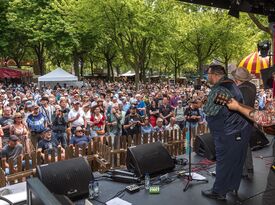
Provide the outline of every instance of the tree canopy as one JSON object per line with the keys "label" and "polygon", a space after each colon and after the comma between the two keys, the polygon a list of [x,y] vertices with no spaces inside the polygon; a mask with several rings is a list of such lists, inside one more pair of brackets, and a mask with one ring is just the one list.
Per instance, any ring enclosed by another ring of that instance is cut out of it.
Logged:
{"label": "tree canopy", "polygon": [[136,74],[135,79],[137,83],[153,73],[163,72],[176,78],[184,73],[189,72],[190,68],[199,75],[203,76],[203,66],[215,60],[222,62],[227,67],[229,63],[237,63],[246,55],[255,51],[258,40],[270,38],[266,18],[253,15],[242,14],[240,19],[228,16],[226,11],[169,0],[106,0],[102,1],[88,0],[0,0],[0,59],[13,59],[19,68],[23,59],[33,58],[36,74],[44,74],[46,70],[59,66],[69,69],[73,68],[76,75],[81,76],[88,73],[93,73],[95,69],[107,69],[107,80],[114,80],[114,74],[123,71],[133,70]]}

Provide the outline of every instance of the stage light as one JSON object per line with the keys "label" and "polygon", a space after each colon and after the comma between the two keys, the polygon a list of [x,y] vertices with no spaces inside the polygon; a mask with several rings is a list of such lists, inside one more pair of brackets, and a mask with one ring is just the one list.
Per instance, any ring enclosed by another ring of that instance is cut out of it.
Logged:
{"label": "stage light", "polygon": [[228,14],[234,17],[239,18],[240,7],[241,1],[242,0],[232,0],[231,3]]}
{"label": "stage light", "polygon": [[271,45],[270,41],[266,40],[259,42],[257,46],[258,48],[258,52],[259,52],[261,57],[267,57],[269,54],[269,52]]}

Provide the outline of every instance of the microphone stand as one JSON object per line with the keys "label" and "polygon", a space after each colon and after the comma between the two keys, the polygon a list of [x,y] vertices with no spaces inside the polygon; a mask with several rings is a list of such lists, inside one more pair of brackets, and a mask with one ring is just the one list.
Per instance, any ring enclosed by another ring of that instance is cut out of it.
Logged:
{"label": "microphone stand", "polygon": [[187,145],[189,150],[188,151],[189,158],[188,161],[189,161],[188,166],[188,171],[187,182],[183,190],[185,193],[188,189],[190,184],[190,182],[194,181],[199,182],[204,182],[208,183],[208,180],[206,179],[193,179],[191,172],[191,152],[192,154],[191,150],[192,146],[191,148],[191,124],[190,120],[187,120],[188,126],[188,130],[189,130],[188,134],[189,140],[188,145]]}

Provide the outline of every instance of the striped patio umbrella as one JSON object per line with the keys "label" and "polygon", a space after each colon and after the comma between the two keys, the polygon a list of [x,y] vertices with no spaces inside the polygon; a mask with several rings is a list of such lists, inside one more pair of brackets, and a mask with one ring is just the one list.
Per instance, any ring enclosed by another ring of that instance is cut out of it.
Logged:
{"label": "striped patio umbrella", "polygon": [[259,56],[258,52],[253,52],[255,53],[252,53],[243,59],[241,61],[238,67],[243,67],[247,69],[252,74],[253,74],[258,77],[260,76],[260,70],[263,69],[268,68],[269,66],[269,57],[261,58],[263,57]]}

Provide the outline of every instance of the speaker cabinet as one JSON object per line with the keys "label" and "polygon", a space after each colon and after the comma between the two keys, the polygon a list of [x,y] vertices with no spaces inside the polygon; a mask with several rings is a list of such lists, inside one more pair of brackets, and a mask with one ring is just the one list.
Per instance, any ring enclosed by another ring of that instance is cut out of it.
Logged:
{"label": "speaker cabinet", "polygon": [[90,180],[93,180],[93,176],[91,168],[86,158],[79,157],[77,158],[71,159],[49,164],[44,164],[37,167],[37,173],[38,177],[41,181],[52,193],[60,195],[64,195],[68,197],[72,200],[80,199],[88,196],[88,188]]}
{"label": "speaker cabinet", "polygon": [[175,166],[174,162],[167,150],[166,150],[160,142],[154,142],[156,143],[145,144],[129,147],[127,151],[126,163],[127,167],[128,170],[135,173],[138,177],[142,177],[147,173],[151,175],[155,175],[161,173],[162,173],[173,170]]}
{"label": "speaker cabinet", "polygon": [[252,151],[261,149],[266,146],[269,145],[269,141],[268,139],[263,132],[259,129],[255,127],[253,127],[252,130],[250,141],[250,147]]}
{"label": "speaker cabinet", "polygon": [[216,153],[215,150],[214,140],[211,134],[209,133],[207,133],[202,135],[196,136],[196,138],[194,144],[194,150],[197,155],[198,153],[198,155],[208,159],[209,160],[214,160],[216,159],[215,154]]}

